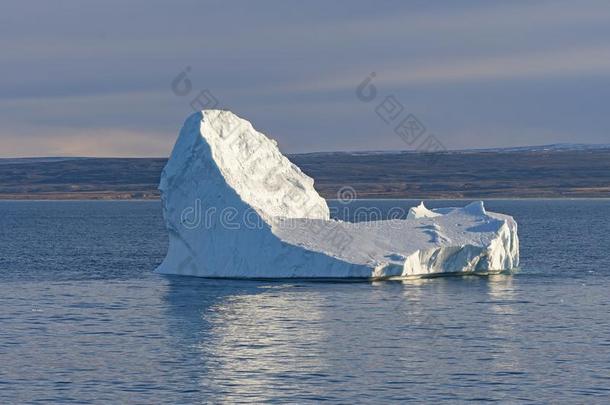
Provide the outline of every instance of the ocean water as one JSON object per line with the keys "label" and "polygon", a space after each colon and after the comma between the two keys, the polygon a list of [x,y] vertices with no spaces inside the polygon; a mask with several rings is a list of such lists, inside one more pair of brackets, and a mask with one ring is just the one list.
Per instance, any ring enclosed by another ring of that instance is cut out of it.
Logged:
{"label": "ocean water", "polygon": [[[0,403],[315,403],[323,401],[342,403],[423,402],[459,403],[478,400],[514,403],[610,403],[610,200],[498,200],[485,202],[488,209],[513,215],[519,223],[522,266],[515,274],[484,277],[451,277],[420,280],[375,282],[239,281],[160,276],[152,272],[165,255],[167,240],[158,202],[0,202]],[[395,206],[407,208],[418,201],[354,201],[354,206],[378,207],[384,212]],[[466,202],[433,201],[432,206],[462,205]]]}

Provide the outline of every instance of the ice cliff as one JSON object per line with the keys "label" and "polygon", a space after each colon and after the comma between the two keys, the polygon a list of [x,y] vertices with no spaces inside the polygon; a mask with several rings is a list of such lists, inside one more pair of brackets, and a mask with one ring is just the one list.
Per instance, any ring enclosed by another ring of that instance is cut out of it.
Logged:
{"label": "ice cliff", "polygon": [[351,223],[330,219],[329,208],[313,187],[313,181],[279,151],[276,142],[255,130],[249,122],[228,111],[206,110],[189,116],[184,124],[171,156],[163,172],[159,188],[162,194],[163,212],[169,236],[169,249],[165,259],[156,271],[166,274],[180,274],[207,277],[250,278],[282,278],[287,277],[310,278],[381,278],[448,273],[488,272],[512,269],[519,264],[519,246],[516,222],[509,216],[486,212],[482,202],[475,202],[464,207],[429,210],[422,204],[409,210],[407,219]]}

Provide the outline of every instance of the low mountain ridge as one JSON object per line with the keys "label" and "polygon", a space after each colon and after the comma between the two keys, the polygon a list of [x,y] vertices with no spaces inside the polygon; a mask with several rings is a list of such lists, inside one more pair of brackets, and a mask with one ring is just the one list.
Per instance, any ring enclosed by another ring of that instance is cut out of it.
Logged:
{"label": "low mountain ridge", "polygon": [[[557,144],[544,146],[486,150],[452,151],[436,154],[409,152],[330,152],[287,155],[290,159],[315,181],[315,187],[324,198],[336,198],[340,189],[350,186],[358,198],[464,198],[468,199],[487,198],[513,198],[610,197],[610,145]],[[156,199],[159,195],[157,189],[161,172],[167,160],[163,158],[25,158],[21,159],[0,159],[0,199]]]}

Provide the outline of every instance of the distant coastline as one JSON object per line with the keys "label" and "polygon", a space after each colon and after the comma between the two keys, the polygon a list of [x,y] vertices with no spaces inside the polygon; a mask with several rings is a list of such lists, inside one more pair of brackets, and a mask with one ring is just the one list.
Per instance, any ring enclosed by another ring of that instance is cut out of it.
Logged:
{"label": "distant coastline", "polygon": [[[435,155],[407,151],[401,152],[329,152],[288,155],[290,159],[315,180],[315,187],[324,198],[333,199],[342,188],[349,187],[357,198],[376,199],[402,198],[411,199],[576,198],[610,198],[610,146],[564,145],[550,145],[537,147],[486,150],[452,151]],[[0,159],[0,200],[159,200],[158,184],[166,159],[162,158],[32,158],[16,159]]]}

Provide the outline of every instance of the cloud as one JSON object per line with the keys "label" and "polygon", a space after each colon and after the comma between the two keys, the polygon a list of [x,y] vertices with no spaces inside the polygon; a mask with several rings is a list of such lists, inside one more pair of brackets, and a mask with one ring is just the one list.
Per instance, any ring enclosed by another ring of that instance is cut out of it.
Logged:
{"label": "cloud", "polygon": [[[610,46],[607,45],[585,49],[580,48],[551,51],[544,50],[537,52],[517,53],[473,59],[447,59],[430,63],[410,64],[403,67],[372,67],[376,74],[375,83],[396,87],[435,85],[449,83],[482,82],[493,80],[517,80],[571,78],[581,76],[610,76]],[[355,89],[370,72],[362,68],[358,73],[340,74],[327,79],[304,82],[288,86],[280,86],[277,90],[290,92],[333,91]]]}
{"label": "cloud", "polygon": [[[225,108],[231,108],[271,133],[291,152],[314,150],[400,147],[395,138],[354,95],[355,87],[373,70],[381,94],[397,94],[413,113],[421,115],[432,130],[443,130],[449,147],[476,147],[475,137],[450,137],[454,133],[481,133],[476,129],[485,123],[485,143],[506,143],[502,134],[517,133],[525,126],[533,129],[529,143],[547,142],[548,134],[577,132],[582,143],[607,137],[605,114],[600,104],[610,96],[607,85],[610,73],[610,7],[603,1],[484,2],[480,0],[424,2],[383,1],[375,4],[364,0],[294,3],[270,0],[263,5],[247,1],[227,3],[183,0],[180,4],[153,0],[79,2],[63,0],[36,5],[14,0],[0,3],[0,53],[3,59],[0,80],[0,155],[61,153],[95,155],[117,154],[167,155],[166,138],[175,139],[176,131],[190,110],[190,96],[176,97],[169,87],[174,76],[190,65],[194,92],[209,88]],[[586,106],[577,116],[568,113]],[[513,123],[506,116],[519,115]]]}
{"label": "cloud", "polygon": [[168,156],[174,141],[174,137],[159,133],[123,130],[114,128],[80,129],[68,128],[62,129],[55,128],[51,130],[45,129],[43,133],[21,131],[17,133],[2,133],[0,136],[2,140],[2,149],[0,153],[0,157],[35,157],[58,156],[99,157],[163,157]]}

